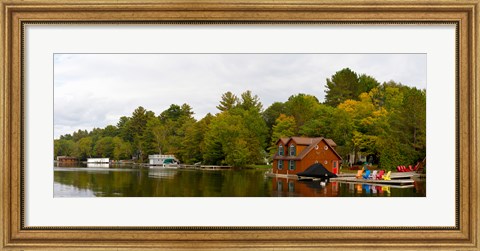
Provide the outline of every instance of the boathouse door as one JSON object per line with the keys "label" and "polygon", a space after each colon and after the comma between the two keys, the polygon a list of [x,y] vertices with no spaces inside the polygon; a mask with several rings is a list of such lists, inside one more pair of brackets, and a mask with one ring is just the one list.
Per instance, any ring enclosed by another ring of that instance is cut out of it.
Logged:
{"label": "boathouse door", "polygon": [[338,174],[338,161],[332,161],[332,171],[334,174]]}

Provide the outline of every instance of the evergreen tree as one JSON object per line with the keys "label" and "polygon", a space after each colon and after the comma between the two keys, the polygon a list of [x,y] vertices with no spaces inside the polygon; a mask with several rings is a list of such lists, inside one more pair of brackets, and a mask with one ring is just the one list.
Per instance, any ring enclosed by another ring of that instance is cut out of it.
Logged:
{"label": "evergreen tree", "polygon": [[263,108],[263,107],[257,95],[252,95],[251,91],[249,90],[247,90],[247,91],[241,94],[241,99],[239,105],[239,107],[245,110],[255,109],[257,112],[261,112]]}
{"label": "evergreen tree", "polygon": [[227,92],[222,95],[220,103],[216,108],[220,110],[221,112],[230,110],[237,106],[239,104],[239,100],[238,97],[231,92]]}
{"label": "evergreen tree", "polygon": [[378,87],[379,85],[378,81],[374,78],[365,74],[358,76],[355,72],[348,68],[344,68],[334,74],[331,78],[327,78],[326,83],[326,89],[325,104],[335,107],[341,103],[349,99],[354,100],[359,100],[359,95],[366,92],[367,93],[372,89]]}

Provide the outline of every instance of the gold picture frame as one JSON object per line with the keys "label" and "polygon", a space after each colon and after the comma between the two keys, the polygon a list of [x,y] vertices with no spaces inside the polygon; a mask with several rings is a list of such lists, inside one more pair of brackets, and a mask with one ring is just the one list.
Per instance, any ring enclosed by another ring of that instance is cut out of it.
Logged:
{"label": "gold picture frame", "polygon": [[[94,0],[81,1],[57,0],[1,0],[2,67],[0,125],[1,143],[1,189],[2,249],[9,250],[37,249],[42,250],[132,250],[161,249],[251,249],[258,250],[293,249],[332,249],[345,250],[349,249],[416,250],[422,249],[443,250],[476,250],[480,248],[478,235],[479,217],[478,199],[480,195],[478,165],[480,159],[478,125],[480,121],[479,104],[479,32],[480,4],[479,0],[387,1],[362,1],[348,0],[339,2],[331,0],[294,1],[290,0],[270,1],[142,1],[124,0],[116,1]],[[80,23],[137,23],[160,22],[176,24],[189,23],[280,23],[284,22],[297,23],[313,22],[361,24],[412,24],[445,23],[457,25],[457,143],[457,194],[456,227],[405,228],[401,227],[173,227],[154,228],[144,227],[26,227],[24,223],[24,187],[23,153],[24,144],[23,50],[24,36],[23,29],[26,24],[46,24],[50,22],[67,24]]]}

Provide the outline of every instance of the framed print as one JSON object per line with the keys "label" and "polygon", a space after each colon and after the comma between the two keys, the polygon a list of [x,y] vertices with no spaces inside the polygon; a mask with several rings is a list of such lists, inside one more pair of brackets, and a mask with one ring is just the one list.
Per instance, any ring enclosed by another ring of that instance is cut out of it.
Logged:
{"label": "framed print", "polygon": [[134,1],[14,1],[2,1],[2,90],[1,94],[2,170],[2,248],[9,250],[38,249],[94,250],[194,249],[353,249],[377,248],[394,250],[411,249],[478,250],[478,107],[479,99],[478,76],[478,1],[382,2],[348,1],[340,3],[329,1],[232,2]]}

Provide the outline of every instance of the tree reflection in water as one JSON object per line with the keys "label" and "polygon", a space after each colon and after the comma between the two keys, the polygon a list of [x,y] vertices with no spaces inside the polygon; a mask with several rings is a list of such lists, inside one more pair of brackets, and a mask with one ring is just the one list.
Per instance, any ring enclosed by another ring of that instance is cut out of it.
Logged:
{"label": "tree reflection in water", "polygon": [[305,181],[275,177],[265,177],[265,170],[257,169],[231,170],[197,170],[175,169],[140,169],[123,166],[114,168],[83,168],[79,167],[55,168],[54,175],[54,197],[180,197],[304,197],[353,197],[358,196],[362,197],[377,196],[408,197],[425,196],[425,182],[417,181],[412,188],[398,188],[357,184],[352,184],[335,182]]}

